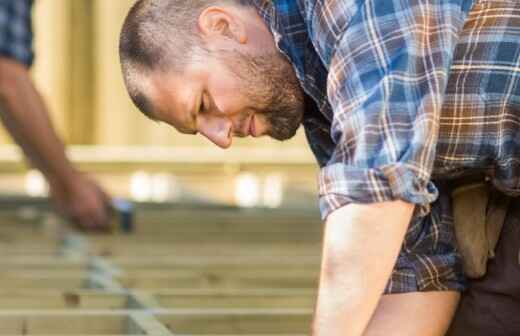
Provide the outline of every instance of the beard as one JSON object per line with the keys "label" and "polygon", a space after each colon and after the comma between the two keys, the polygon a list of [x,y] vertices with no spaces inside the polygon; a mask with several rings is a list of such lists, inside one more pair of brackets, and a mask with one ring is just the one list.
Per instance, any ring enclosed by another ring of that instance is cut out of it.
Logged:
{"label": "beard", "polygon": [[277,140],[282,141],[290,139],[294,137],[303,120],[304,108],[304,95],[293,68],[287,59],[281,53],[273,53],[257,56],[253,56],[236,51],[223,53],[227,55],[225,62],[242,83],[241,94],[248,98],[255,113],[264,116],[268,124],[267,135]]}

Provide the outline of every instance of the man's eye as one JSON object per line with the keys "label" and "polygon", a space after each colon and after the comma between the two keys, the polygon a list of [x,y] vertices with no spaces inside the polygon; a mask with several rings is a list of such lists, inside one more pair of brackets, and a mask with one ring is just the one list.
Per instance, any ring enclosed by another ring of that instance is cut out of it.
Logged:
{"label": "man's eye", "polygon": [[206,93],[204,93],[201,98],[200,106],[200,110],[198,110],[202,113],[205,112],[209,112],[208,111],[210,107],[210,102],[208,101],[208,97]]}

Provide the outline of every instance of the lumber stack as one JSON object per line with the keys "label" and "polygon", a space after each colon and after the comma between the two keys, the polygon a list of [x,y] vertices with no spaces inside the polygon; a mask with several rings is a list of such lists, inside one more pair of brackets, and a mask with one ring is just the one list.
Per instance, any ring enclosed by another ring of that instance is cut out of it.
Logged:
{"label": "lumber stack", "polygon": [[309,330],[319,271],[321,225],[317,211],[313,209],[272,210],[262,209],[242,209],[200,204],[171,205],[167,207],[139,206],[136,215],[135,231],[131,234],[116,232],[110,235],[87,235],[72,230],[44,208],[20,204],[0,211],[0,335],[264,335],[305,335]]}

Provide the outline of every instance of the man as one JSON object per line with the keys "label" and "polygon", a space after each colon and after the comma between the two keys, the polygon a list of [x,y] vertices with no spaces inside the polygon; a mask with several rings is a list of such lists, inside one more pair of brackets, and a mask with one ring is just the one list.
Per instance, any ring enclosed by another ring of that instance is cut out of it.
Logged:
{"label": "man", "polygon": [[30,77],[29,69],[33,60],[31,20],[31,14],[32,0],[0,0],[0,116],[6,128],[23,150],[32,164],[41,171],[48,181],[52,197],[59,211],[79,223],[84,229],[99,230],[107,227],[109,199],[98,185],[79,172],[66,157],[64,147],[52,127],[47,110]]}
{"label": "man", "polygon": [[[281,141],[292,137],[301,123],[320,165],[320,207],[326,223],[320,284],[312,335],[445,335],[466,283],[455,241],[451,207],[451,178],[482,169],[500,190],[517,195],[519,182],[517,138],[520,113],[520,6],[514,1],[428,0],[372,0],[356,1],[274,0],[139,0],[129,12],[120,38],[120,55],[125,83],[133,102],[150,118],[167,123],[184,133],[201,134],[222,148],[230,147],[233,136],[270,136]],[[519,335],[520,327],[511,314],[520,308],[519,281],[509,281],[509,287],[498,289],[493,297],[494,312],[506,319],[475,329],[467,318],[454,336],[470,330],[472,335]],[[519,251],[520,234],[517,229],[509,242],[502,240],[496,250]],[[518,258],[506,257],[508,275],[519,279]],[[472,308],[475,318],[485,307],[461,305],[461,313]]]}

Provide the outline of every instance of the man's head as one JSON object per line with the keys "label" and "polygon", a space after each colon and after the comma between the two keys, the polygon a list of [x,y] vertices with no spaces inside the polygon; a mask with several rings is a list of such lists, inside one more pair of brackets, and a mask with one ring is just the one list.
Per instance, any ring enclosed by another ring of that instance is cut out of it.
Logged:
{"label": "man's head", "polygon": [[225,148],[230,147],[233,136],[255,136],[268,135],[279,140],[286,140],[293,136],[301,123],[303,115],[303,94],[291,64],[276,48],[273,37],[254,7],[246,0],[140,0],[131,8],[123,27],[120,40],[120,55],[123,73],[128,92],[138,108],[150,118],[168,123],[183,133],[200,133],[219,146]]}

